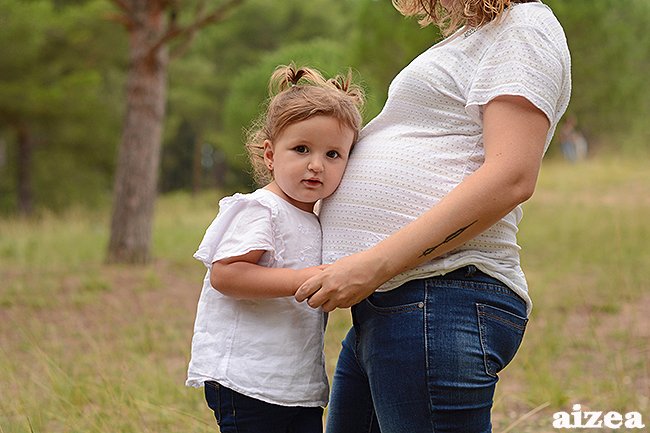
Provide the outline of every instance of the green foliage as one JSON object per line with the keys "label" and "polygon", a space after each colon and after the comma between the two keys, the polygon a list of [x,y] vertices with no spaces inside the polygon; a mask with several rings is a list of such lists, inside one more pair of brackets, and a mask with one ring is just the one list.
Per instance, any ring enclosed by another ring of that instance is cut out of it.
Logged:
{"label": "green foliage", "polygon": [[[27,130],[35,142],[34,166],[26,168],[32,175],[36,199],[41,206],[57,209],[76,203],[94,204],[110,190],[114,150],[119,134],[119,114],[115,87],[122,85],[114,66],[121,60],[110,47],[124,41],[110,31],[112,27],[104,18],[108,10],[104,1],[96,0],[72,6],[53,6],[50,1],[39,0],[31,2],[1,2],[0,7],[0,39],[13,42],[0,45],[0,136],[7,142],[6,161],[13,163],[17,153],[16,130]],[[18,187],[15,182],[16,164],[10,164],[0,168],[0,210],[10,210],[15,204],[13,190]]]}
{"label": "green foliage", "polygon": [[[161,187],[165,190],[191,187],[193,140],[204,144],[204,184],[214,184],[217,178],[233,187],[246,181],[241,132],[253,119],[267,95],[262,92],[274,63],[285,63],[304,52],[305,63],[319,63],[332,74],[351,66],[361,79],[367,92],[366,121],[378,113],[383,105],[389,83],[398,71],[441,37],[434,27],[420,28],[416,21],[403,18],[388,1],[366,0],[313,0],[309,2],[246,0],[226,21],[199,31],[184,55],[171,63],[168,114],[165,132]],[[28,128],[36,144],[32,172],[36,200],[41,208],[62,209],[74,203],[94,205],[104,202],[110,194],[116,146],[119,140],[123,102],[123,82],[127,59],[127,36],[119,25],[106,19],[116,9],[108,0],[34,0],[26,1],[0,1],[0,40],[9,42],[0,44],[0,213],[12,212],[16,208],[17,172],[17,127]],[[650,66],[650,34],[645,30],[650,20],[650,3],[645,0],[546,0],[566,29],[573,60],[573,94],[569,110],[577,115],[580,127],[596,150],[630,153],[650,150],[650,129],[646,125],[650,110],[650,82],[646,76]],[[197,1],[179,2],[179,21],[187,23]],[[224,156],[231,166],[224,181]]]}
{"label": "green foliage", "polygon": [[304,42],[314,38],[326,38],[345,42],[347,34],[353,24],[352,18],[347,12],[352,0],[314,0],[307,2],[286,1],[282,2],[270,2],[266,0],[248,0],[237,10],[229,20],[221,25],[209,28],[197,38],[196,50],[208,55],[213,61],[219,75],[223,74],[224,86],[228,88],[229,82],[241,67],[257,63],[260,56],[289,44]]}
{"label": "green foliage", "polygon": [[421,28],[416,20],[406,19],[395,9],[389,1],[362,0],[357,3],[355,13],[356,20],[350,49],[352,58],[351,62],[368,84],[368,106],[366,112],[368,118],[374,117],[380,110],[385,102],[388,86],[396,74],[406,65],[418,55],[436,42],[441,39],[439,31],[432,26]]}
{"label": "green foliage", "polygon": [[552,7],[565,29],[572,57],[573,92],[569,110],[577,115],[581,127],[592,139],[610,150],[630,152],[635,148],[650,149],[650,130],[647,126],[647,119],[650,114],[650,82],[647,78],[647,72],[650,68],[650,34],[646,31],[650,21],[650,4],[645,0],[630,0],[623,3],[615,0],[579,1],[551,0],[546,2]]}

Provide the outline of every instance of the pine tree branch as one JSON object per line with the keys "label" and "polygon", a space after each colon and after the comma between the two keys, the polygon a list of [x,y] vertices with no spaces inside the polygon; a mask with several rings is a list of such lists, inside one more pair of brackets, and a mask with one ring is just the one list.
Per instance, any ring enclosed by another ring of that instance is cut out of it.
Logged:
{"label": "pine tree branch", "polygon": [[134,20],[126,14],[122,13],[114,12],[116,13],[109,13],[105,15],[105,19],[122,25],[128,30],[134,26]]}
{"label": "pine tree branch", "polygon": [[172,60],[183,57],[190,47],[196,35],[196,31],[188,34],[184,37],[182,42],[178,45],[174,47],[170,54],[170,59]]}
{"label": "pine tree branch", "polygon": [[112,3],[119,9],[129,15],[131,14],[133,10],[131,6],[127,1],[123,0],[108,0]]}
{"label": "pine tree branch", "polygon": [[192,39],[199,30],[207,26],[224,20],[233,8],[244,2],[244,0],[227,0],[212,12],[205,14],[202,11],[206,2],[201,2],[197,8],[196,17],[193,22],[186,26],[177,26],[174,19],[170,24],[168,31],[149,49],[149,56],[153,56],[160,48],[174,39],[181,38],[189,39],[182,45],[184,46]]}
{"label": "pine tree branch", "polygon": [[132,6],[125,0],[109,0],[120,12],[110,13],[106,16],[107,20],[115,22],[121,24],[128,30],[132,28],[135,24],[134,12]]}

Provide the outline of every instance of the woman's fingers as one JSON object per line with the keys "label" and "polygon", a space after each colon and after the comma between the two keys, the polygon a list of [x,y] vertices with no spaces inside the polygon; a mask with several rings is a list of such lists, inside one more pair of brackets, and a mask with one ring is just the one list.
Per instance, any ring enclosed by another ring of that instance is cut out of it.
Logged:
{"label": "woman's fingers", "polygon": [[323,307],[323,310],[327,312],[334,310],[336,308],[341,306],[335,298],[337,291],[325,290],[322,285],[325,284],[321,275],[311,278],[301,285],[294,296],[297,302],[302,302],[306,300],[308,305],[312,308],[316,308]]}
{"label": "woman's fingers", "polygon": [[320,289],[321,285],[320,279],[320,275],[315,275],[317,276],[312,277],[307,280],[299,287],[294,296],[297,302],[302,302],[309,298],[316,292]]}
{"label": "woman's fingers", "polygon": [[307,297],[307,303],[310,307],[315,309],[321,307],[322,307],[324,311],[328,312],[332,311],[338,307],[342,307],[339,299],[337,299],[337,291],[327,290],[319,285],[317,289],[313,293],[313,294]]}

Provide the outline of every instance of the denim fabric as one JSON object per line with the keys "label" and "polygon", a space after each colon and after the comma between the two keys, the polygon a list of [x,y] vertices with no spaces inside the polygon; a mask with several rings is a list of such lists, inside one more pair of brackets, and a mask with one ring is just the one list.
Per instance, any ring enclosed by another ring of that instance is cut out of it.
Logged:
{"label": "denim fabric", "polygon": [[375,294],[352,308],[353,326],[344,341],[334,377],[326,433],[426,433],[491,433],[490,413],[498,374],[513,358],[521,342],[527,322],[525,302],[499,281],[484,274],[471,265],[443,276],[411,281],[392,291]]}
{"label": "denim fabric", "polygon": [[207,381],[204,386],[207,404],[213,411],[221,433],[323,433],[322,419],[323,407],[296,407],[282,406],[268,403],[243,395],[212,381]]}

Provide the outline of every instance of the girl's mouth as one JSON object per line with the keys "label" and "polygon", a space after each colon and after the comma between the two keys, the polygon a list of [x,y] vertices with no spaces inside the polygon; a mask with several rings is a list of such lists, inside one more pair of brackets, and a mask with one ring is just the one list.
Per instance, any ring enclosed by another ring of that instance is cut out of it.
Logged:
{"label": "girl's mouth", "polygon": [[304,179],[302,182],[308,186],[311,187],[316,187],[322,185],[322,181],[321,181],[318,179]]}

